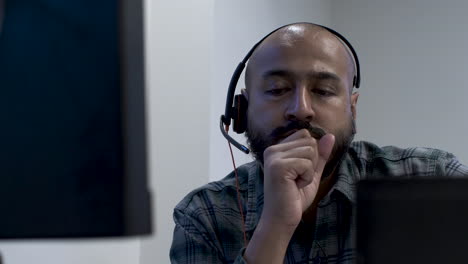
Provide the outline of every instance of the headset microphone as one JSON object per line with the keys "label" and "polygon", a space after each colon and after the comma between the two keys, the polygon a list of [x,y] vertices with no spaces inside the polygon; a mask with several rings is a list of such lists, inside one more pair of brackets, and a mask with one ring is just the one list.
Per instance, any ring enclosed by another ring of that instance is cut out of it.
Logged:
{"label": "headset microphone", "polygon": [[234,139],[227,133],[228,129],[229,126],[227,124],[224,128],[223,125],[223,117],[225,116],[221,116],[220,124],[220,128],[221,132],[226,139],[237,148],[246,154],[250,154],[250,150],[245,146],[241,144]]}

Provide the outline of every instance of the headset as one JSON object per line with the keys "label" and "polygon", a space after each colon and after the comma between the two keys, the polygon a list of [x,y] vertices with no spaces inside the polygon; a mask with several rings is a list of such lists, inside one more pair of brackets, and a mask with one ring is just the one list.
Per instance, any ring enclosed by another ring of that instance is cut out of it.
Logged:
{"label": "headset", "polygon": [[245,132],[247,127],[247,109],[248,103],[246,98],[241,94],[234,95],[240,76],[244,69],[247,62],[259,45],[268,37],[279,30],[289,26],[301,24],[307,24],[317,26],[323,28],[337,37],[347,46],[352,54],[354,61],[356,70],[356,74],[353,78],[353,87],[358,88],[360,87],[360,66],[357,54],[348,40],[339,33],[332,29],[321,25],[308,22],[302,22],[298,23],[293,23],[282,26],[272,31],[255,44],[236,68],[231,78],[228,89],[225,108],[225,113],[220,118],[220,128],[221,132],[226,139],[237,148],[247,154],[251,151],[247,147],[239,143],[228,134],[229,127],[232,119],[233,123],[233,129],[236,133],[241,134]]}

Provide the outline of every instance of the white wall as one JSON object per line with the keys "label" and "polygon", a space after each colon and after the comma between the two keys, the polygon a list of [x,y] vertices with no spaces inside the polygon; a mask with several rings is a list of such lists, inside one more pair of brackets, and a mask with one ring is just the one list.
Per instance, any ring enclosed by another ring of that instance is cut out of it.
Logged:
{"label": "white wall", "polygon": [[466,13],[468,2],[460,0],[415,0],[411,1],[401,0],[337,0],[333,2],[332,20],[335,28],[347,36],[354,45],[362,63],[362,86],[360,90],[361,95],[358,104],[358,132],[357,139],[363,139],[375,142],[381,145],[426,146],[441,148],[456,154],[463,163],[468,164],[468,103],[468,81],[466,77],[468,72],[468,17]]}
{"label": "white wall", "polygon": [[169,253],[174,225],[172,218],[172,213],[175,206],[189,191],[208,182],[209,135],[206,129],[209,125],[209,97],[212,37],[213,0],[181,1],[163,1],[147,0],[147,48],[148,102],[150,146],[150,167],[155,209],[155,235],[141,240],[141,264],[169,263]]}
{"label": "white wall", "polygon": [[3,256],[3,264],[29,264],[33,263],[38,264],[124,264],[139,263],[140,255],[140,241],[136,238],[125,239],[99,239],[79,240],[75,239],[67,240],[52,240],[2,241],[0,244],[0,251]]}
{"label": "white wall", "polygon": [[[325,25],[330,25],[331,1],[327,0],[308,0],[282,1],[260,0],[253,1],[249,0],[239,0],[235,1],[215,1],[214,12],[214,43],[212,55],[212,81],[210,99],[210,117],[209,121],[210,133],[210,180],[215,180],[223,178],[233,169],[228,147],[226,141],[220,132],[219,125],[219,119],[224,110],[228,85],[233,71],[253,45],[272,30],[285,24],[303,21],[313,22]],[[252,160],[251,156],[244,154],[233,147],[237,166]],[[245,142],[245,136],[229,133],[241,142]],[[238,85],[238,93],[244,86],[243,75]]]}

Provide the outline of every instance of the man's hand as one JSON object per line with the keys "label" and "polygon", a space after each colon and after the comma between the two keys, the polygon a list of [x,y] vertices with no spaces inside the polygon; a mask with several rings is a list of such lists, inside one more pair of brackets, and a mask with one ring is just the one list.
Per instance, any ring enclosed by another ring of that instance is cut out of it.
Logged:
{"label": "man's hand", "polygon": [[335,139],[333,135],[328,134],[317,140],[311,136],[309,132],[304,128],[292,134],[278,144],[271,146],[264,151],[264,207],[262,216],[267,221],[273,224],[292,228],[294,231],[302,217],[302,213],[312,204],[319,188],[323,170],[331,152],[334,144]]}
{"label": "man's hand", "polygon": [[334,136],[330,134],[325,135],[318,141],[305,129],[301,129],[290,135],[278,144],[267,148],[264,153],[264,205],[262,215],[256,229],[244,255],[245,260],[249,263],[282,263],[290,240],[302,217],[303,212],[311,205],[315,198],[319,187],[324,167],[332,150],[335,140]]}

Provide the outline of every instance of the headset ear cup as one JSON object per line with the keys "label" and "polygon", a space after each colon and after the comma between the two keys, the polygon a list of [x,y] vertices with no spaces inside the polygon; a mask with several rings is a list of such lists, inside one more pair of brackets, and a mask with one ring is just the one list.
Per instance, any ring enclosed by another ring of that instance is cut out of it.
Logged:
{"label": "headset ear cup", "polygon": [[232,116],[233,122],[233,131],[240,134],[245,132],[247,127],[247,112],[248,102],[244,95],[240,94],[234,96],[234,104]]}

